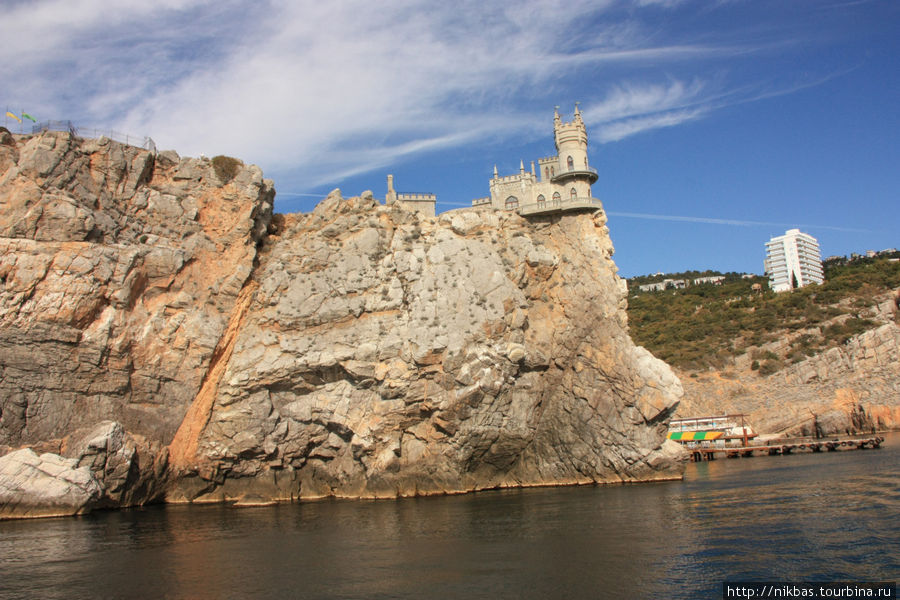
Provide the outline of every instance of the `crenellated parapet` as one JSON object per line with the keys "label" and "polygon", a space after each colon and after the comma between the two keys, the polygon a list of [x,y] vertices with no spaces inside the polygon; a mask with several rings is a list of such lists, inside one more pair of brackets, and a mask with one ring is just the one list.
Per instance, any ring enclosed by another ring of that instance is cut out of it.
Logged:
{"label": "crenellated parapet", "polygon": [[533,184],[536,180],[534,175],[530,173],[521,173],[513,175],[491,178],[491,185],[497,184],[526,181]]}
{"label": "crenellated parapet", "polygon": [[408,210],[421,213],[433,217],[436,213],[436,195],[431,193],[406,193],[396,192],[393,186],[393,175],[387,175],[387,185],[386,204],[391,205],[395,205]]}

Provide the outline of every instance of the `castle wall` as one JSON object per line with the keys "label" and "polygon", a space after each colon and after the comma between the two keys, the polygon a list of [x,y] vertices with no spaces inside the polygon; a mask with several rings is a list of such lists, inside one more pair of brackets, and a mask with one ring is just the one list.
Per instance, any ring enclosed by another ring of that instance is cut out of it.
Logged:
{"label": "castle wall", "polygon": [[434,217],[436,213],[435,207],[436,203],[436,197],[432,194],[404,194],[402,193],[397,195],[397,203],[406,210],[416,211],[426,216]]}
{"label": "castle wall", "polygon": [[533,190],[536,182],[535,176],[530,173],[521,173],[516,175],[492,179],[490,183],[491,195],[491,203],[494,208],[503,209],[507,209],[506,203],[508,198],[513,197],[517,199],[517,207],[534,202]]}
{"label": "castle wall", "polygon": [[558,156],[552,156],[539,159],[540,179],[543,182],[549,182],[551,177],[553,177],[558,169],[559,165],[559,160]]}

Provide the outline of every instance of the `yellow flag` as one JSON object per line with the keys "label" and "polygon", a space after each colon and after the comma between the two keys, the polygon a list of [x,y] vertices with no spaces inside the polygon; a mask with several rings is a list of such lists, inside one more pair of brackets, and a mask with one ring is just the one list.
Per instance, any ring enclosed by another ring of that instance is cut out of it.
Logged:
{"label": "yellow flag", "polygon": [[11,112],[7,111],[5,115],[14,119],[20,123],[22,122],[20,118],[16,115]]}

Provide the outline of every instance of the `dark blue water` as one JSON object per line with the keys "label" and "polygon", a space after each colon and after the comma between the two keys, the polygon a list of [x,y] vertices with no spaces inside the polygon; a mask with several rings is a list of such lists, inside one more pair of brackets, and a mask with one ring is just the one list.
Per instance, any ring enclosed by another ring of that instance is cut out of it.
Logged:
{"label": "dark blue water", "polygon": [[0,598],[720,598],[724,580],[879,581],[900,579],[900,435],[891,435],[883,449],[728,460],[690,465],[684,482],[615,486],[535,489],[392,501],[326,501],[246,510],[215,506],[175,506],[99,513],[80,518],[0,522]]}

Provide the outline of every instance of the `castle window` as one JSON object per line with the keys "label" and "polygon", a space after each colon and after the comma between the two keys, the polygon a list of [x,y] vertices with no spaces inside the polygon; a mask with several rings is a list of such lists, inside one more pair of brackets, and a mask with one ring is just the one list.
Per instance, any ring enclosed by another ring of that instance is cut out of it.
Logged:
{"label": "castle window", "polygon": [[561,199],[561,196],[559,192],[554,192],[553,196],[552,198],[554,203],[559,203]]}
{"label": "castle window", "polygon": [[539,207],[541,207],[545,206],[545,198],[542,194],[537,197],[537,203]]}
{"label": "castle window", "polygon": [[506,199],[505,204],[505,208],[508,210],[513,210],[517,209],[519,204],[518,200],[515,196],[511,196]]}
{"label": "castle window", "polygon": [[544,179],[547,180],[550,178],[550,171],[549,167],[545,167],[544,174]]}
{"label": "castle window", "polygon": [[576,200],[577,196],[577,192],[575,188],[573,186],[570,191],[570,198],[572,201]]}
{"label": "castle window", "polygon": [[587,157],[585,157],[584,162],[584,166],[587,171],[588,168],[588,162]]}
{"label": "castle window", "polygon": [[570,155],[567,159],[567,166],[569,171],[574,170],[574,161],[573,159]]}

